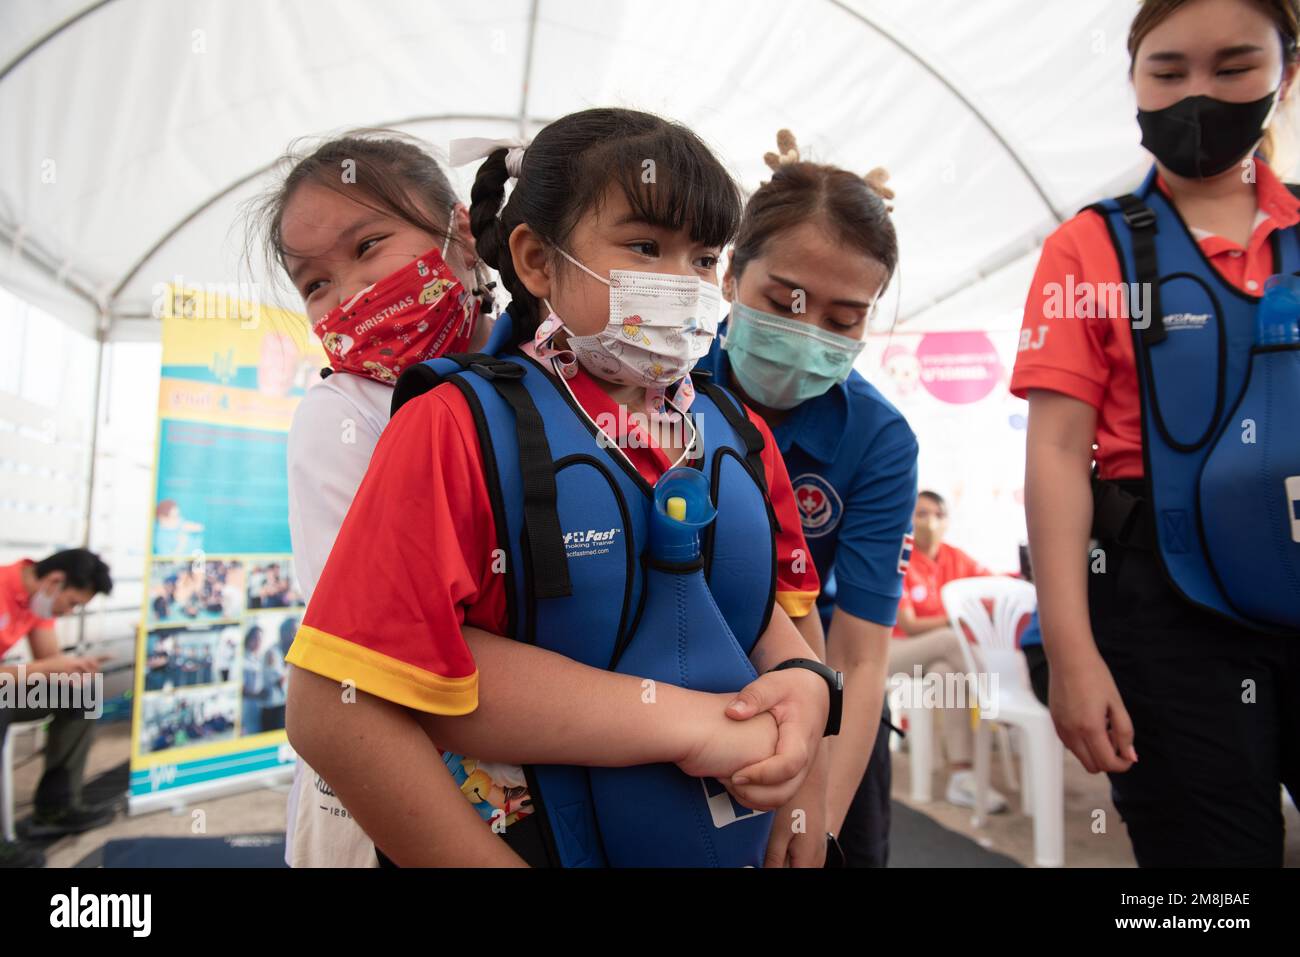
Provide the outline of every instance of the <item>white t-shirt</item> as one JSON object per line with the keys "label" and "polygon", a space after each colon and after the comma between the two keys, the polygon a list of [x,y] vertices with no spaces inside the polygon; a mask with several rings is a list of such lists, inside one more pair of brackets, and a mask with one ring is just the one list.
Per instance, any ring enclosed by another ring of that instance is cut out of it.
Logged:
{"label": "white t-shirt", "polygon": [[[368,378],[336,372],[308,390],[295,412],[288,439],[287,452],[290,527],[294,573],[305,602],[309,603],[342,523],[363,478],[380,435],[388,421],[393,389]],[[327,785],[300,759],[297,763],[287,808],[286,861],[290,866],[377,867],[374,846]]]}
{"label": "white t-shirt", "polygon": [[379,436],[388,421],[393,389],[367,378],[345,373],[334,373],[306,392],[295,413],[288,438],[289,521],[296,579],[305,601],[309,601],[340,528],[368,466]]}

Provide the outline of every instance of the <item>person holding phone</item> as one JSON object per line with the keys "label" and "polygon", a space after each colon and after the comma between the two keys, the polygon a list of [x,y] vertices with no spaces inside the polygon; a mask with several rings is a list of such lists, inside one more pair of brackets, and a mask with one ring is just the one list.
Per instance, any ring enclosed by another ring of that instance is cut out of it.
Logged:
{"label": "person holding phone", "polygon": [[[0,567],[0,657],[25,637],[33,660],[25,664],[0,665],[0,682],[25,682],[36,676],[93,675],[108,658],[62,653],[55,627],[55,619],[76,612],[98,594],[111,594],[112,582],[109,568],[96,554],[82,548],[58,552],[38,562],[26,558]],[[92,737],[93,723],[82,710],[48,707],[0,707],[0,749],[9,725],[52,717],[45,752],[45,770],[35,794],[35,811],[25,835],[29,838],[49,838],[78,833],[109,823],[114,813],[111,806],[88,807],[81,803],[84,768]],[[0,840],[0,867],[27,867],[43,865],[43,854],[26,844]]]}

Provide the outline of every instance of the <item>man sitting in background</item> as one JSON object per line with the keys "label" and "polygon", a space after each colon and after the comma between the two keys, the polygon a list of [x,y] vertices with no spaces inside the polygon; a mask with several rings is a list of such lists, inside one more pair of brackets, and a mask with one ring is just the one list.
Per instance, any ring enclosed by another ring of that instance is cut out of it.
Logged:
{"label": "man sitting in background", "polygon": [[[113,588],[109,568],[97,555],[82,548],[58,552],[37,563],[27,559],[0,567],[0,656],[25,636],[28,640],[32,661],[24,665],[0,665],[1,680],[11,683],[39,674],[52,676],[81,675],[88,677],[98,670],[101,659],[61,653],[54,619],[77,611],[97,594],[109,594]],[[45,707],[7,707],[0,702],[0,747],[8,725],[52,717],[45,750],[45,770],[37,789],[33,816],[27,837],[46,838],[79,833],[107,823],[114,816],[112,807],[83,807],[80,802],[85,762],[90,745],[93,723],[81,709]],[[43,854],[30,846],[0,840],[0,866],[42,866]]]}
{"label": "man sitting in background", "polygon": [[[942,542],[949,522],[944,498],[932,491],[919,492],[913,518],[914,547],[907,570],[889,657],[889,673],[913,675],[915,666],[920,665],[922,675],[966,674],[959,635],[951,628],[941,600],[941,588],[952,580],[993,574],[960,549]],[[947,707],[939,709],[947,762],[952,770],[945,799],[956,806],[975,807],[975,783],[972,768],[973,736],[969,711],[966,707]],[[996,814],[1008,806],[1003,795],[989,788],[986,809]]]}

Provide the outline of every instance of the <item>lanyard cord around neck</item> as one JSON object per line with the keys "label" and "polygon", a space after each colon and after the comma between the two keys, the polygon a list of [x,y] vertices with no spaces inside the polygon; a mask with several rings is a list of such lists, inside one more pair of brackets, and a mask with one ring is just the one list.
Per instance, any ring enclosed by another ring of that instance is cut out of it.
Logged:
{"label": "lanyard cord around neck", "polygon": [[[599,440],[602,444],[615,450],[635,473],[640,474],[615,437],[611,437],[596,424],[574,393],[566,377],[561,373],[557,357],[551,356],[552,371],[564,385],[574,404],[581,412],[586,421],[594,428],[599,436],[604,436],[606,441]],[[679,409],[665,395],[665,403],[670,406],[690,429],[690,441],[685,443],[681,454],[668,468],[675,468],[687,460],[698,439],[698,432],[693,422],[687,414]]]}

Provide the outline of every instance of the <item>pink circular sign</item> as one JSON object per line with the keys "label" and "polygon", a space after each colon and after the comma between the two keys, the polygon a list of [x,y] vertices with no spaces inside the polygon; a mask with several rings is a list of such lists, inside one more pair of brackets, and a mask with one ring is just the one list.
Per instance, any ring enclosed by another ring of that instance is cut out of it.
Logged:
{"label": "pink circular sign", "polygon": [[924,334],[916,350],[920,382],[927,391],[941,401],[954,404],[961,404],[979,401],[991,392],[1000,380],[1002,371],[1001,362],[989,338],[982,332],[939,332]]}

